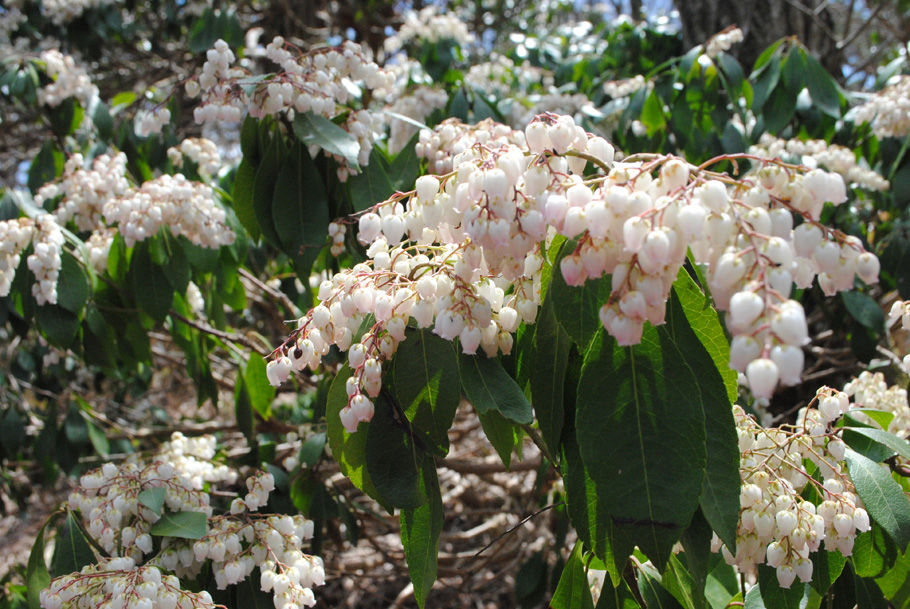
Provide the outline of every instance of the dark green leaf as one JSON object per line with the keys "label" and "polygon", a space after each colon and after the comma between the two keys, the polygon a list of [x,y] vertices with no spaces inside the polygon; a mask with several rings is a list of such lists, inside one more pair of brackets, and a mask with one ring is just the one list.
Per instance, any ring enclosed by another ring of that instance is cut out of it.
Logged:
{"label": "dark green leaf", "polygon": [[64,162],[63,155],[52,140],[48,140],[44,144],[35,158],[33,159],[28,171],[27,184],[30,190],[34,193],[44,184],[51,181],[59,175],[62,171]]}
{"label": "dark green leaf", "polygon": [[151,510],[156,514],[160,516],[163,508],[166,494],[166,489],[162,487],[157,487],[155,488],[149,488],[142,491],[138,494],[137,498],[140,503]]}
{"label": "dark green leaf", "polygon": [[398,420],[393,406],[381,393],[374,401],[374,415],[368,426],[365,450],[366,468],[379,495],[389,505],[401,508],[416,508],[426,502],[426,497],[420,490],[420,470],[425,454],[418,449],[406,426],[405,422]]}
{"label": "dark green leaf", "polygon": [[775,569],[764,565],[758,565],[759,574],[758,583],[746,595],[744,609],[804,609],[803,598],[808,595],[810,589],[808,584],[802,584],[798,580],[794,582],[789,590],[781,588],[778,583]]}
{"label": "dark green leaf", "polygon": [[232,193],[233,208],[238,219],[249,234],[253,241],[258,241],[261,233],[256,217],[253,203],[254,197],[254,188],[256,172],[256,167],[251,161],[244,157],[236,171]]}
{"label": "dark green leaf", "polygon": [[757,114],[763,107],[770,97],[772,92],[778,84],[780,77],[780,60],[778,56],[774,55],[770,59],[755,81],[753,88],[754,93],[753,97],[752,110]]}
{"label": "dark green leaf", "polygon": [[510,377],[497,358],[488,358],[482,355],[471,355],[459,354],[458,363],[462,388],[466,396],[478,412],[482,414],[492,411],[497,411],[505,417],[520,424],[529,424],[534,420],[531,407],[517,383]]}
{"label": "dark green leaf", "polygon": [[[700,609],[706,606],[705,595],[705,588],[711,565],[711,546],[712,530],[701,511],[697,510],[692,519],[689,526],[684,532],[681,538],[685,554],[687,570],[692,578],[692,607]],[[674,592],[673,588],[668,586],[668,588],[680,602],[684,602],[678,593]]]}
{"label": "dark green leaf", "polygon": [[560,579],[549,606],[553,609],[593,609],[594,606],[583,560],[583,546],[581,542],[577,542],[564,567]]}
{"label": "dark green leaf", "polygon": [[302,446],[299,455],[299,461],[309,467],[313,466],[317,463],[323,452],[326,442],[326,432],[318,432],[308,437]]}
{"label": "dark green leaf", "polygon": [[516,446],[516,439],[515,424],[505,418],[497,411],[493,410],[485,413],[476,412],[483,430],[487,438],[496,451],[504,465],[508,470],[510,467],[512,453]]}
{"label": "dark green leaf", "polygon": [[807,53],[804,60],[805,76],[805,83],[814,104],[825,113],[835,118],[840,118],[841,97],[836,81],[812,55]]}
{"label": "dark green leaf", "polygon": [[172,537],[186,539],[200,539],[206,535],[208,528],[208,518],[203,512],[188,511],[182,512],[166,513],[156,522],[152,526],[148,532],[152,535],[162,537]]}
{"label": "dark green leaf", "polygon": [[449,445],[447,433],[453,421],[460,398],[460,383],[457,359],[451,342],[441,339],[427,330],[408,331],[407,339],[401,343],[392,362],[391,370],[395,397],[412,425],[412,431],[420,436],[428,446],[436,448],[441,455],[446,455]]}
{"label": "dark green leaf", "polygon": [[269,382],[266,371],[266,364],[264,358],[252,353],[244,370],[244,386],[249,395],[250,402],[253,408],[266,420],[271,414],[271,404],[277,390]]}
{"label": "dark green leaf", "polygon": [[293,129],[295,135],[305,146],[316,145],[329,153],[343,157],[351,169],[359,170],[358,159],[360,147],[356,139],[342,128],[323,116],[309,112],[305,113],[297,113],[294,118]]}
{"label": "dark green leaf", "polygon": [[898,553],[895,545],[884,532],[880,525],[873,523],[872,530],[857,534],[851,559],[855,573],[861,577],[878,577],[884,575],[895,562]]}
{"label": "dark green leaf", "polygon": [[786,87],[796,93],[803,89],[806,69],[805,62],[805,53],[801,48],[793,46],[785,57],[782,63],[782,71],[783,81]]}
{"label": "dark green leaf", "polygon": [[[548,294],[553,300],[553,309],[558,322],[583,352],[595,333],[602,325],[599,318],[600,306],[608,300],[611,290],[611,279],[607,277],[587,281],[583,286],[573,287],[566,284],[560,272],[553,272]],[[559,251],[559,254],[553,264],[554,269],[558,268],[563,257],[572,253],[576,246],[576,241],[567,241]]]}
{"label": "dark green leaf", "polygon": [[72,512],[68,512],[65,523],[59,530],[55,542],[55,547],[50,569],[55,577],[80,571],[85,566],[95,562],[95,556],[89,543],[76,521]]}
{"label": "dark green leaf", "polygon": [[870,517],[881,526],[899,548],[906,548],[910,540],[910,502],[900,486],[891,476],[889,471],[873,461],[848,448],[845,454],[848,470],[856,488],[858,495],[865,505]]}
{"label": "dark green leaf", "polygon": [[687,364],[666,328],[657,329],[646,326],[641,344],[633,347],[620,347],[602,331],[597,332],[586,354],[578,386],[576,425],[581,455],[595,485],[604,509],[616,524],[630,525],[631,543],[638,546],[661,568],[668,557],[670,549],[689,522],[698,504],[705,473],[705,421],[698,378]]}
{"label": "dark green leaf", "polygon": [[842,554],[836,551],[830,552],[823,550],[819,550],[813,556],[813,571],[812,580],[810,584],[815,591],[821,595],[825,595],[843,571],[846,561]]}
{"label": "dark green leaf", "polygon": [[885,326],[885,318],[881,307],[875,299],[865,293],[854,290],[846,292],[841,292],[841,298],[849,314],[858,322],[864,326],[880,333],[884,332]]}
{"label": "dark green leaf", "polygon": [[858,427],[848,427],[843,430],[843,440],[852,448],[861,454],[874,461],[882,461],[896,454],[906,458],[910,459],[910,442],[881,429]]}
{"label": "dark green leaf", "polygon": [[251,445],[256,445],[256,439],[254,412],[249,392],[246,387],[246,383],[242,375],[238,375],[235,386],[235,419],[240,430]]}
{"label": "dark green leaf", "polygon": [[44,558],[45,548],[45,532],[48,526],[54,518],[53,514],[42,526],[31,549],[28,559],[26,573],[27,596],[29,609],[41,609],[40,592],[49,586],[51,578]]}
{"label": "dark green leaf", "polygon": [[785,87],[777,87],[771,95],[768,101],[763,108],[762,113],[766,129],[769,133],[776,134],[788,124],[795,113],[796,105],[797,93]]}
{"label": "dark green leaf", "polygon": [[530,383],[532,402],[540,427],[541,435],[552,453],[558,454],[564,419],[564,388],[569,352],[571,345],[570,338],[556,321],[552,299],[548,298],[543,304],[537,321],[533,328],[534,333],[530,358]]}
{"label": "dark green leaf", "polygon": [[173,289],[162,268],[154,264],[151,258],[148,241],[142,241],[135,246],[130,262],[129,272],[134,298],[141,309],[158,322],[162,321],[167,315],[173,299]]}
{"label": "dark green leaf", "polygon": [[90,294],[90,286],[84,270],[77,260],[68,252],[64,250],[61,255],[61,267],[59,272],[57,289],[59,306],[74,313],[80,313]]}
{"label": "dark green leaf", "polygon": [[650,564],[645,563],[640,568],[638,572],[637,582],[640,593],[648,609],[681,609],[681,606],[671,594],[662,586],[659,572]]}
{"label": "dark green leaf", "polygon": [[704,606],[703,590],[699,589],[694,577],[676,555],[671,555],[661,581],[663,588],[668,591],[679,604],[686,609],[693,609]]}
{"label": "dark green leaf", "polygon": [[428,593],[436,579],[439,538],[444,520],[444,508],[434,463],[427,458],[421,469],[420,491],[428,498],[423,505],[410,509],[403,509],[400,514],[401,528],[401,538],[409,573],[414,589],[414,594],[419,606],[423,607]]}
{"label": "dark green leaf", "polygon": [[40,328],[44,333],[49,342],[61,348],[70,348],[77,336],[80,326],[80,321],[77,315],[57,305],[42,305],[35,309],[35,318]]}
{"label": "dark green leaf", "polygon": [[257,168],[253,186],[253,204],[254,216],[257,221],[263,237],[272,245],[276,247],[281,247],[281,242],[276,231],[276,225],[273,216],[273,203],[276,187],[276,181],[286,156],[285,148],[282,142],[282,136],[274,132],[269,139],[267,130],[262,129],[260,133],[266,141],[263,146],[263,157]]}
{"label": "dark green leaf", "polygon": [[168,242],[168,247],[165,253],[165,260],[162,266],[163,271],[173,289],[178,294],[185,295],[190,278],[190,271],[189,262],[183,248],[179,246],[176,240],[170,239]]}

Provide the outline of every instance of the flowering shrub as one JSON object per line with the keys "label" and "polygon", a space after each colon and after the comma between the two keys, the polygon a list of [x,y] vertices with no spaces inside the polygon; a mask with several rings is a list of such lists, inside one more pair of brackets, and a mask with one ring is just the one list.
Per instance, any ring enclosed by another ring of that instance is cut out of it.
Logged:
{"label": "flowering shrub", "polygon": [[[906,332],[908,320],[906,129],[901,127],[903,76],[857,104],[795,39],[770,46],[748,74],[733,56],[744,32],[731,27],[686,52],[673,34],[650,24],[551,24],[535,19],[493,52],[461,15],[431,7],[407,15],[383,44],[303,40],[269,31],[255,18],[188,2],[154,23],[184,31],[198,63],[181,47],[155,80],[115,94],[97,69],[113,65],[77,45],[30,48],[32,36],[83,20],[126,41],[149,14],[118,2],[22,3],[3,9],[0,97],[48,136],[0,203],[0,320],[4,337],[25,355],[1,363],[15,382],[0,385],[0,458],[40,466],[47,483],[62,471],[73,485],[55,536],[42,528],[25,572],[30,609],[273,606],[282,609],[316,605],[332,552],[324,533],[342,531],[356,545],[359,513],[339,491],[334,471],[400,521],[401,541],[415,602],[431,605],[447,509],[437,468],[445,466],[456,416],[475,418],[507,471],[531,442],[541,456],[536,492],[553,510],[559,546],[536,569],[559,568],[525,604],[591,608],[615,600],[618,606],[792,606],[814,603],[904,606],[910,523]],[[173,362],[184,365],[201,404],[232,406],[217,413],[217,435],[163,433],[146,408],[125,416],[97,396],[96,386],[119,396],[141,394]],[[44,560],[46,538],[55,542],[50,567]],[[34,394],[52,400],[49,408],[32,404]]]}

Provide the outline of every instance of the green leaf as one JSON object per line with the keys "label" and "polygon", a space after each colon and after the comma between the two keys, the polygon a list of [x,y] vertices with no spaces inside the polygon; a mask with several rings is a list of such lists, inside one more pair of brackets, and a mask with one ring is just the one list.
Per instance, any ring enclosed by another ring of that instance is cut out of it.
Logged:
{"label": "green leaf", "polygon": [[266,364],[264,358],[252,353],[244,370],[244,387],[248,393],[251,405],[265,420],[271,415],[271,404],[275,396],[276,390],[269,382],[266,371]]}
{"label": "green leaf", "polygon": [[495,449],[506,469],[510,468],[512,454],[517,444],[515,426],[516,425],[504,417],[497,411],[493,410],[485,413],[476,412],[483,430],[487,438]]}
{"label": "green leaf", "polygon": [[812,580],[810,584],[813,589],[821,595],[825,595],[844,570],[846,560],[840,552],[830,552],[823,550],[819,550],[813,556],[813,571]]}
{"label": "green leaf", "polygon": [[444,508],[434,463],[429,459],[424,461],[421,471],[420,491],[426,496],[427,501],[419,507],[402,510],[400,515],[402,543],[410,577],[414,588],[414,594],[419,606],[423,608],[428,593],[436,579],[439,542],[439,537],[444,523]]}
{"label": "green leaf", "polygon": [[620,582],[618,586],[613,587],[609,580],[605,580],[603,587],[595,609],[641,609],[629,586],[624,580]]}
{"label": "green leaf", "polygon": [[94,449],[100,456],[105,457],[110,453],[110,445],[106,436],[92,421],[87,415],[84,415],[89,439]]}
{"label": "green leaf", "polygon": [[170,284],[174,291],[181,296],[185,294],[190,278],[190,271],[189,262],[183,248],[179,246],[178,242],[172,238],[167,241],[168,246],[162,269]]}
{"label": "green leaf", "polygon": [[269,131],[261,128],[260,133],[266,141],[263,145],[263,157],[257,168],[253,186],[253,205],[254,215],[263,236],[267,242],[276,247],[281,247],[281,242],[278,235],[273,215],[273,203],[276,187],[276,181],[286,155],[281,135],[274,132],[269,140]]}
{"label": "green leaf", "polygon": [[310,269],[326,239],[329,220],[328,209],[328,197],[321,177],[303,144],[296,143],[283,163],[275,184],[272,212],[275,229],[282,249],[294,262],[298,276],[309,276]]}
{"label": "green leaf", "polygon": [[858,322],[864,326],[873,330],[879,333],[883,333],[885,329],[885,316],[878,302],[870,296],[860,291],[853,290],[846,292],[841,292],[841,298],[849,314]]}
{"label": "green leaf", "polygon": [[855,573],[861,577],[878,577],[884,575],[895,562],[898,554],[896,546],[877,523],[872,523],[872,529],[856,535],[851,561]]}
{"label": "green leaf", "polygon": [[412,429],[428,445],[436,449],[439,454],[444,455],[448,452],[449,443],[447,433],[453,421],[460,398],[460,383],[457,359],[451,342],[439,338],[427,330],[409,330],[407,338],[399,346],[391,365],[392,385],[396,399],[412,425]]}
{"label": "green leaf", "polygon": [[235,386],[235,417],[238,426],[249,444],[254,447],[257,443],[257,439],[255,429],[255,418],[251,400],[243,375],[238,375]]}
{"label": "green leaf", "polygon": [[564,567],[552,599],[549,605],[551,609],[594,609],[594,606],[583,560],[583,546],[582,542],[577,542]]}
{"label": "green leaf", "polygon": [[639,568],[637,580],[639,591],[648,609],[681,609],[680,605],[672,595],[662,586],[659,572],[650,564],[645,563]]}
{"label": "green leaf", "polygon": [[647,133],[649,137],[663,129],[667,125],[663,107],[663,101],[657,93],[656,89],[651,91],[645,100],[640,119],[647,129]]}
{"label": "green leaf", "polygon": [[890,538],[897,544],[898,548],[906,548],[910,540],[910,502],[900,486],[891,476],[889,471],[873,461],[848,448],[845,454],[848,470],[858,495],[865,505],[870,517],[882,527]]}
{"label": "green leaf", "polygon": [[354,211],[362,211],[376,204],[385,200],[397,190],[393,184],[388,164],[378,147],[374,147],[371,153],[369,164],[358,174],[349,178],[348,183]]}
{"label": "green leaf", "polygon": [[629,525],[630,543],[637,545],[662,569],[671,548],[689,522],[698,504],[705,473],[705,424],[698,378],[689,367],[666,329],[646,326],[641,344],[633,347],[621,347],[601,329],[595,336],[585,356],[578,387],[576,426],[581,456],[596,488],[604,509],[616,524]]}
{"label": "green leaf", "polygon": [[237,601],[236,607],[244,609],[274,609],[274,604],[272,593],[267,593],[261,590],[260,582],[261,574],[257,567],[251,574],[251,575],[236,585]]}
{"label": "green leaf", "polygon": [[732,566],[726,564],[721,556],[713,554],[714,566],[708,575],[705,586],[705,597],[711,609],[726,609],[729,605],[730,601],[739,596],[739,582],[737,573]]}
{"label": "green leaf", "polygon": [[173,289],[162,268],[154,264],[151,257],[148,240],[135,245],[130,262],[129,274],[134,297],[139,307],[156,321],[161,322],[167,315],[173,299]]}
{"label": "green leaf", "polygon": [[488,358],[482,355],[472,355],[458,354],[458,364],[462,388],[466,396],[478,412],[482,414],[492,411],[498,412],[505,417],[520,424],[530,424],[533,420],[533,413],[531,407],[517,383],[511,378],[497,358]]}
{"label": "green leaf", "polygon": [[548,298],[543,305],[535,325],[530,356],[530,383],[532,402],[543,438],[552,453],[558,454],[564,419],[564,387],[571,343],[570,338],[558,323],[554,312],[552,299]]}
{"label": "green leaf", "polygon": [[824,113],[835,118],[840,118],[841,95],[836,81],[812,55],[807,53],[804,59],[805,77],[805,82],[814,105],[821,109]]}
{"label": "green leaf", "polygon": [[76,130],[81,125],[84,115],[84,110],[75,97],[69,97],[57,106],[48,110],[52,130],[61,140]]}
{"label": "green leaf", "polygon": [[85,566],[95,562],[95,556],[90,544],[86,539],[72,512],[68,512],[64,525],[60,528],[56,537],[54,553],[51,564],[51,570],[55,577],[80,571]]}
{"label": "green leaf", "polygon": [[162,487],[157,487],[155,488],[148,488],[140,492],[137,497],[138,501],[143,505],[151,510],[157,515],[161,515],[164,504],[166,493],[166,489]]}
{"label": "green leaf", "polygon": [[670,556],[666,569],[661,580],[662,585],[684,609],[693,609],[704,606],[703,590],[699,590],[695,579],[676,554]]}
{"label": "green leaf", "polygon": [[63,154],[52,141],[54,140],[47,140],[44,144],[32,162],[28,170],[27,185],[33,194],[43,185],[53,180],[62,172],[64,163]]}
{"label": "green leaf", "polygon": [[775,134],[785,127],[790,121],[794,115],[796,107],[797,93],[785,87],[777,87],[772,94],[762,111],[762,116],[764,120],[766,130],[770,133]]}
{"label": "green leaf", "polygon": [[29,609],[43,609],[40,600],[40,592],[49,586],[51,578],[44,558],[45,548],[45,531],[57,514],[53,514],[44,523],[38,533],[29,555],[27,563],[26,574],[27,597]]}
{"label": "green leaf", "polygon": [[293,124],[293,131],[297,138],[306,146],[315,145],[329,153],[343,157],[350,168],[359,172],[358,158],[360,147],[356,139],[343,129],[325,117],[307,111],[306,113],[296,113]]}
{"label": "green leaf", "polygon": [[326,432],[318,432],[308,437],[302,445],[299,455],[299,461],[309,467],[314,466],[322,455],[326,442]]}
{"label": "green leaf", "polygon": [[67,348],[71,347],[80,329],[80,320],[76,314],[57,305],[42,305],[35,309],[35,319],[49,342],[61,348]]}
{"label": "green leaf", "polygon": [[753,73],[752,78],[755,78],[755,83],[753,87],[753,95],[752,110],[757,114],[763,107],[770,97],[772,92],[778,84],[780,77],[780,70],[781,64],[779,58],[775,53],[758,76]]}
{"label": "green leaf", "polygon": [[[711,554],[710,550],[712,534],[712,530],[701,511],[697,510],[692,519],[689,526],[684,532],[681,539],[685,553],[687,571],[691,576],[692,601],[691,606],[696,609],[700,609],[706,606],[705,589],[711,565]],[[673,587],[667,586],[678,600],[686,604]]]}
{"label": "green leaf", "polygon": [[84,270],[77,260],[68,251],[63,251],[61,255],[61,268],[59,273],[57,289],[59,306],[67,310],[77,314],[81,312],[90,294],[90,286]]}
{"label": "green leaf", "polygon": [[424,453],[418,449],[403,422],[396,420],[397,414],[385,395],[381,394],[374,401],[374,415],[368,426],[365,449],[366,468],[379,495],[389,505],[401,508],[417,508],[426,501],[426,497],[420,490],[420,469],[424,459]]}
{"label": "green leaf", "polygon": [[344,429],[339,416],[342,408],[346,407],[348,400],[345,384],[352,372],[346,363],[336,376],[329,390],[326,406],[327,435],[332,454],[342,473],[347,476],[357,488],[378,501],[391,513],[392,508],[379,494],[373,483],[366,466],[366,447],[369,424],[361,423],[355,433],[349,433]]}
{"label": "green leaf", "polygon": [[884,575],[876,579],[875,582],[881,591],[887,598],[895,609],[906,609],[910,608],[910,554],[900,554],[897,559],[892,568]]}
{"label": "green leaf", "polygon": [[881,429],[858,427],[846,427],[843,432],[843,439],[847,445],[859,453],[876,462],[880,462],[896,454],[906,458],[910,459],[910,442]]}
{"label": "green leaf", "polygon": [[782,75],[785,86],[797,94],[804,87],[805,68],[805,53],[801,48],[793,46],[782,61]]}
{"label": "green leaf", "polygon": [[[611,281],[609,276],[586,282],[583,286],[573,287],[566,284],[560,272],[553,272],[548,294],[553,300],[553,308],[557,321],[583,352],[598,329],[602,327],[599,316],[600,306],[609,299],[611,288]],[[572,253],[577,245],[577,241],[568,241],[563,244],[553,265],[554,269],[559,268],[562,258]]]}
{"label": "green leaf", "polygon": [[156,522],[152,526],[148,532],[152,535],[162,537],[172,537],[186,539],[200,539],[206,535],[208,528],[208,519],[205,513],[192,511],[166,513]]}

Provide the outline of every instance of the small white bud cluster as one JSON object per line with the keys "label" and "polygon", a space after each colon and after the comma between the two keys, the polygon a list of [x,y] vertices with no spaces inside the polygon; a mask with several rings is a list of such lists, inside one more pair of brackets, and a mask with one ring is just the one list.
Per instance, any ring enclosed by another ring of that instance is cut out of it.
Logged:
{"label": "small white bud cluster", "polygon": [[106,202],[103,209],[105,220],[110,224],[116,224],[128,247],[153,236],[162,228],[166,227],[176,236],[182,235],[195,244],[203,247],[214,248],[232,243],[235,235],[225,224],[226,212],[216,201],[215,193],[210,186],[188,180],[182,174],[164,175],[144,183],[138,188],[117,199]]}
{"label": "small white bud cluster", "polygon": [[81,154],[76,153],[65,162],[63,175],[58,180],[44,185],[36,193],[35,204],[41,206],[47,201],[60,196],[61,198],[54,212],[59,223],[64,224],[72,221],[80,231],[91,231],[103,226],[103,208],[106,203],[124,195],[129,191],[130,185],[126,176],[127,170],[127,159],[125,154],[104,154],[94,158],[90,166]]}
{"label": "small white bud cluster", "polygon": [[[880,410],[892,414],[893,417],[886,430],[902,439],[910,434],[910,405],[908,405],[907,388],[895,385],[889,387],[882,372],[873,372],[865,371],[845,385],[844,392],[851,397],[856,408],[860,408]],[[852,416],[870,425],[878,425],[871,417],[861,412],[850,412]]]}
{"label": "small white bud cluster", "polygon": [[92,233],[85,242],[85,245],[89,255],[89,263],[96,272],[101,273],[107,271],[107,263],[111,246],[115,235],[116,235],[116,230],[108,228],[102,228]]}
{"label": "small white bud cluster", "polygon": [[516,65],[510,58],[494,52],[488,61],[475,64],[470,67],[464,77],[465,84],[472,90],[479,91],[488,96],[502,99],[513,93],[519,93],[526,92],[536,85],[549,90],[554,82],[552,74],[541,68],[532,65],[527,61],[520,65]]}
{"label": "small white bud cluster", "polygon": [[628,97],[640,90],[647,87],[649,89],[653,87],[653,82],[645,79],[644,75],[637,75],[631,78],[604,82],[603,87],[605,94],[614,99]]}
{"label": "small white bud cluster", "polygon": [[[510,353],[517,324],[535,322],[541,291],[542,247],[557,234],[577,239],[577,246],[560,261],[560,273],[568,285],[579,286],[587,280],[612,275],[612,294],[599,313],[602,324],[623,346],[639,343],[645,322],[663,324],[669,291],[690,249],[703,265],[717,306],[728,310],[728,326],[735,337],[730,359],[745,374],[756,397],[769,397],[779,381],[792,384],[802,371],[802,345],[809,339],[803,307],[788,298],[794,279],[805,285],[821,270],[822,288],[849,289],[855,273],[869,282],[877,278],[877,259],[849,238],[820,227],[815,220],[824,201],[842,202],[847,196],[840,176],[815,170],[804,175],[776,161],[739,182],[669,156],[614,164],[614,149],[606,140],[586,133],[570,116],[539,115],[515,145],[508,142],[514,132],[504,126],[484,122],[472,130],[451,122],[442,123],[432,134],[447,132],[446,141],[460,140],[449,161],[456,171],[443,176],[425,175],[416,180],[414,191],[397,194],[360,215],[358,239],[367,246],[368,260],[322,281],[317,292],[321,303],[298,321],[298,329],[276,350],[267,370],[271,384],[279,385],[295,370],[316,369],[333,344],[347,352],[352,374],[347,387],[349,400],[340,417],[349,432],[373,416],[373,402],[381,388],[382,362],[392,358],[411,320],[447,340],[458,339],[464,353]],[[368,314],[376,322],[356,344],[353,338]],[[609,175],[583,179],[589,161]],[[804,223],[793,231],[793,212],[802,215]],[[419,152],[427,152],[428,136]]]}
{"label": "small white bud cluster", "polygon": [[40,58],[46,65],[47,74],[53,81],[38,91],[38,100],[40,104],[55,107],[70,97],[74,97],[81,103],[83,107],[87,107],[92,100],[98,96],[98,89],[92,82],[85,70],[78,66],[72,56],[63,54],[57,50],[48,50],[41,53]]}
{"label": "small white bud cluster", "polygon": [[170,123],[171,117],[170,111],[165,105],[160,105],[150,110],[141,110],[136,113],[134,127],[136,135],[140,137],[147,137],[153,134],[160,134],[165,126]]}
{"label": "small white bud cluster", "polygon": [[761,135],[759,143],[750,147],[749,153],[766,158],[779,158],[809,167],[811,169],[821,167],[839,174],[852,186],[874,191],[884,191],[890,187],[889,181],[867,166],[864,160],[858,161],[852,150],[843,146],[828,143],[823,140],[810,140],[804,141],[797,139],[784,140],[767,133]]}
{"label": "small white bud cluster", "polygon": [[537,114],[549,113],[572,116],[578,123],[585,114],[597,113],[593,103],[586,95],[578,93],[573,94],[557,91],[555,88],[545,93],[533,93],[529,95],[520,103],[512,103],[510,110],[510,122],[514,125],[527,125]]}
{"label": "small white bud cluster", "polygon": [[858,123],[866,122],[871,124],[874,134],[880,138],[891,137],[900,138],[910,134],[910,75],[898,75],[889,80],[889,85],[874,94],[862,105],[855,109],[854,121]]}
{"label": "small white bud cluster", "polygon": [[221,482],[232,484],[236,481],[237,475],[236,471],[225,465],[214,461],[217,449],[217,439],[211,435],[203,435],[189,438],[180,432],[174,432],[168,441],[162,444],[158,451],[158,458],[172,466],[181,476],[189,480],[193,488],[201,489],[205,483]]}
{"label": "small white bud cluster", "polygon": [[[823,387],[817,393],[815,407],[801,409],[795,427],[763,428],[738,406],[733,406],[741,454],[740,469],[741,475],[740,512],[735,555],[714,535],[713,550],[722,552],[726,562],[745,572],[753,571],[756,565],[766,563],[775,569],[780,587],[789,588],[797,577],[802,582],[811,581],[813,569],[810,553],[818,550],[824,541],[826,551],[838,551],[845,556],[851,556],[856,534],[870,529],[869,517],[855,493],[843,463],[845,445],[831,425],[850,407],[846,394]],[[803,498],[802,493],[808,484],[813,485],[815,494],[822,500],[817,504]],[[819,483],[806,469],[806,461],[817,468],[825,482]]]}
{"label": "small white bud cluster", "polygon": [[479,122],[473,125],[466,125],[457,119],[451,118],[445,120],[433,129],[421,130],[415,150],[418,157],[427,159],[430,173],[444,174],[452,171],[454,157],[478,144],[492,148],[496,148],[510,144],[525,147],[524,133],[488,119]]}
{"label": "small white bud cluster", "polygon": [[346,227],[343,223],[335,222],[330,222],[328,226],[328,234],[332,241],[330,248],[330,253],[334,256],[338,256],[345,251],[345,241]]}
{"label": "small white bud cluster", "polygon": [[186,295],[186,299],[190,308],[197,317],[205,317],[205,303],[204,298],[198,285],[191,281],[187,283]]}
{"label": "small white bud cluster", "polygon": [[404,22],[395,34],[386,38],[384,42],[384,48],[386,52],[391,54],[396,52],[412,41],[422,41],[433,43],[444,40],[452,41],[457,47],[464,47],[473,42],[474,37],[463,20],[457,14],[450,12],[440,13],[435,6],[428,6],[418,11],[408,11],[404,16]]}
{"label": "small white bud cluster", "polygon": [[149,565],[139,566],[129,557],[117,557],[103,560],[97,564],[88,565],[79,572],[55,578],[48,587],[40,592],[39,598],[42,609],[214,609],[221,606],[214,603],[210,594],[205,591],[193,592],[182,589],[178,578],[164,573],[157,567]]}
{"label": "small white bud cluster", "polygon": [[[448,101],[448,96],[443,89],[427,86],[419,86],[387,105],[387,110],[413,119],[418,122],[424,122],[434,110],[445,107]],[[389,153],[394,155],[401,151],[417,131],[417,127],[395,117],[389,117],[390,129],[388,148]]]}
{"label": "small white bud cluster", "polygon": [[63,25],[77,18],[87,11],[92,9],[109,7],[114,4],[119,4],[123,0],[42,0],[40,4],[42,14],[48,18],[57,25]]}
{"label": "small white bud cluster", "polygon": [[727,51],[735,44],[743,41],[744,35],[742,30],[737,27],[730,27],[712,36],[705,44],[705,53],[708,57],[713,58],[723,52]]}
{"label": "small white bud cluster", "polygon": [[[370,111],[361,109],[349,113],[341,127],[356,139],[359,148],[357,163],[361,166],[368,166],[378,125],[378,121]],[[349,176],[356,173],[353,168],[348,165],[345,157],[327,152],[328,156],[334,159],[338,164],[337,174],[339,181],[346,182]],[[310,155],[315,156],[319,148],[313,144],[310,148]]]}
{"label": "small white bud cluster", "polygon": [[199,176],[209,179],[216,175],[222,166],[222,160],[216,144],[212,140],[205,138],[187,138],[182,141],[179,146],[169,148],[167,152],[168,157],[174,167],[182,168],[184,156],[197,164]]}
{"label": "small white bud cluster", "polygon": [[62,262],[61,256],[64,237],[60,226],[52,214],[43,214],[35,218],[33,240],[32,239],[33,251],[27,258],[27,265],[35,277],[35,281],[32,285],[32,293],[38,305],[51,304],[57,304],[57,281]]}
{"label": "small white bud cluster", "polygon": [[34,233],[34,223],[29,217],[0,221],[0,298],[9,295],[12,283],[21,258],[21,252],[31,243]]}

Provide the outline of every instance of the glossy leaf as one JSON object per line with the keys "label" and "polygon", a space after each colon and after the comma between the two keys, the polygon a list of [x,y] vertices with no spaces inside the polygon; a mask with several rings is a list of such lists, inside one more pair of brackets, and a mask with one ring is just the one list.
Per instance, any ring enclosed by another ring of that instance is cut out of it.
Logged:
{"label": "glossy leaf", "polygon": [[583,546],[581,542],[577,542],[564,567],[552,599],[549,605],[551,609],[594,609],[594,605],[583,559]]}
{"label": "glossy leaf", "polygon": [[325,117],[308,112],[296,114],[293,123],[293,131],[297,138],[306,146],[315,145],[329,153],[343,157],[349,166],[356,171],[359,170],[358,157],[361,148],[355,137]]}
{"label": "glossy leaf", "polygon": [[137,498],[140,503],[151,510],[156,514],[160,516],[164,505],[166,494],[166,489],[162,487],[144,489],[138,494]]}
{"label": "glossy leaf", "polygon": [[542,436],[551,452],[558,454],[564,419],[564,389],[571,339],[557,322],[551,298],[547,300],[542,307],[533,329],[532,349],[529,358],[529,378],[532,402]]}
{"label": "glossy leaf", "polygon": [[466,396],[480,414],[495,411],[505,417],[520,424],[529,424],[534,420],[531,407],[517,383],[510,377],[497,358],[488,358],[483,355],[470,355],[458,354],[458,364],[462,387]]}
{"label": "glossy leaf", "polygon": [[423,452],[419,450],[405,422],[398,420],[398,416],[389,400],[381,393],[374,401],[375,413],[366,431],[365,456],[367,470],[378,494],[389,505],[401,508],[417,508],[426,501],[426,496],[421,492],[420,479],[420,471],[424,458]]}
{"label": "glossy leaf", "polygon": [[572,253],[577,245],[576,241],[566,241],[553,264],[554,268],[548,294],[553,300],[554,312],[559,323],[574,342],[578,345],[580,350],[584,350],[598,329],[602,327],[599,317],[600,306],[608,300],[611,290],[610,277],[604,277],[594,280],[588,280],[583,286],[573,287],[566,284],[560,271],[555,273],[563,257]]}
{"label": "glossy leaf", "polygon": [[444,519],[444,508],[435,466],[431,460],[425,460],[421,469],[420,491],[428,498],[423,505],[412,509],[403,509],[400,516],[401,526],[401,538],[409,573],[414,589],[414,594],[419,606],[423,608],[428,593],[436,579],[439,541]]}
{"label": "glossy leaf", "polygon": [[154,536],[165,537],[172,537],[184,539],[200,539],[205,536],[208,530],[208,519],[205,513],[192,511],[164,513],[160,519],[151,526],[149,533]]}
{"label": "glossy leaf", "polygon": [[72,512],[67,512],[66,522],[59,530],[55,540],[54,554],[52,559],[51,570],[55,576],[78,572],[85,566],[95,562],[95,556],[91,546],[85,537]]}
{"label": "glossy leaf", "polygon": [[859,496],[865,505],[870,517],[881,526],[899,548],[906,548],[910,540],[910,502],[900,486],[891,476],[889,471],[877,463],[848,448],[845,455],[849,473]]}

